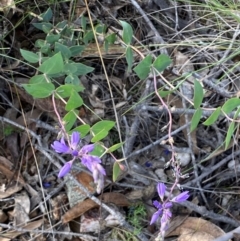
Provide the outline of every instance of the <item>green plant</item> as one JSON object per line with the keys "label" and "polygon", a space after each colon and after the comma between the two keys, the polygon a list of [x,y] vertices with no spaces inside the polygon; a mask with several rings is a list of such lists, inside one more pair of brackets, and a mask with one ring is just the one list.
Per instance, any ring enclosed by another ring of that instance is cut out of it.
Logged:
{"label": "green plant", "polygon": [[142,232],[143,226],[143,221],[146,217],[147,214],[145,206],[144,207],[143,203],[138,203],[133,205],[129,208],[129,212],[127,218],[127,219],[132,226],[134,227],[134,231],[133,235],[137,235]]}

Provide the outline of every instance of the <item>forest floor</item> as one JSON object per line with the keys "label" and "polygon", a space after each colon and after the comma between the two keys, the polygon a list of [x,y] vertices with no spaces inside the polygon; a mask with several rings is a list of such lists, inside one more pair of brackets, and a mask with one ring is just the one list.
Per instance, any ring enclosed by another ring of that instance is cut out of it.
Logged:
{"label": "forest floor", "polygon": [[[240,152],[238,148],[240,93],[240,66],[240,2],[236,0],[191,1],[187,0],[94,0],[58,1],[0,0],[0,7],[0,80],[0,241],[17,240],[39,240],[77,241],[84,240],[116,241],[120,240],[133,241],[160,240],[161,234],[167,240],[192,241],[229,240],[236,241],[240,238],[240,203],[238,177],[240,173]],[[94,152],[83,154],[83,147],[94,142]],[[155,200],[159,202],[158,219],[150,225],[152,216],[157,210]],[[73,131],[80,133],[82,140],[74,146]],[[99,159],[102,163],[86,164],[84,157]],[[166,190],[156,190],[160,182],[166,184]],[[189,197],[183,201],[175,198],[187,193]],[[64,144],[69,149],[65,151],[55,150]],[[70,162],[79,158],[82,163]],[[169,201],[173,207],[165,207]],[[60,169],[65,175],[59,174]]]}

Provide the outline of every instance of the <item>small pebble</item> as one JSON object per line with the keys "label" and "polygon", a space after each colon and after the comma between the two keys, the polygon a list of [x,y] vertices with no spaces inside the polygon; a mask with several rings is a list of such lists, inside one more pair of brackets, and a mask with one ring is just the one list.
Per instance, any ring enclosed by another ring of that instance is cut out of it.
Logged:
{"label": "small pebble", "polygon": [[176,153],[176,160],[177,158],[180,162],[182,167],[183,167],[189,164],[191,160],[191,157],[189,153]]}

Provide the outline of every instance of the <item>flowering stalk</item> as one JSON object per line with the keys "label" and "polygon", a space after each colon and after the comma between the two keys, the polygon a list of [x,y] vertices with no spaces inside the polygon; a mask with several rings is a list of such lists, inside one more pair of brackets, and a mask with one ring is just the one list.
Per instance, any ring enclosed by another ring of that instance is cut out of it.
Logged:
{"label": "flowering stalk", "polygon": [[73,132],[71,136],[71,138],[68,144],[67,145],[65,141],[63,136],[60,141],[54,141],[52,145],[51,146],[57,153],[68,154],[72,155],[73,159],[72,160],[67,162],[61,169],[58,175],[59,178],[64,177],[71,169],[73,162],[77,159],[81,160],[81,163],[88,168],[88,169],[93,175],[94,183],[97,184],[97,192],[100,193],[104,186],[104,177],[106,174],[105,170],[101,165],[101,159],[98,157],[90,154],[88,154],[94,150],[94,144],[84,145],[81,149],[79,145],[81,140],[80,138],[80,134],[77,132]]}
{"label": "flowering stalk", "polygon": [[167,198],[164,202],[164,196],[166,191],[166,187],[165,184],[161,183],[159,183],[158,182],[157,187],[158,194],[161,200],[161,203],[157,201],[158,200],[153,201],[153,205],[157,208],[157,210],[152,216],[150,223],[150,225],[156,222],[159,217],[161,217],[161,223],[160,232],[160,236],[163,241],[165,234],[165,233],[169,226],[170,220],[170,219],[172,216],[171,208],[174,202],[175,203],[180,203],[186,201],[189,197],[188,191],[183,192],[178,195],[170,200],[168,199]]}

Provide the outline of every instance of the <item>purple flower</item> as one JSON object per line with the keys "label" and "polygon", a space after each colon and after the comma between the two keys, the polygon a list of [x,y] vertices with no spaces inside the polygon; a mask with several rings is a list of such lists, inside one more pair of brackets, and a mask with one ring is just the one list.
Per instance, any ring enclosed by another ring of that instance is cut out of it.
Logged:
{"label": "purple flower", "polygon": [[53,141],[55,142],[51,145],[54,150],[59,153],[72,154],[74,156],[78,156],[78,148],[80,140],[80,134],[77,132],[73,132],[71,136],[71,141],[70,139],[69,145],[65,143],[65,141],[63,137],[62,137],[60,141]]}
{"label": "purple flower", "polygon": [[91,171],[93,175],[94,183],[97,184],[97,192],[100,193],[100,192],[104,186],[104,177],[106,174],[105,169],[100,165],[101,161],[101,160],[99,157],[91,155],[85,154],[81,157],[82,164],[86,166],[89,170],[90,171]]}
{"label": "purple flower", "polygon": [[101,166],[101,158],[88,154],[94,150],[94,144],[90,144],[83,146],[80,150],[79,146],[80,140],[80,134],[77,132],[73,132],[71,136],[70,140],[67,145],[62,137],[60,141],[54,141],[52,145],[51,145],[54,150],[59,153],[71,154],[73,157],[73,159],[65,164],[61,169],[58,175],[59,179],[60,178],[66,175],[71,169],[73,162],[76,158],[79,158],[84,166],[86,166],[90,172],[92,172],[94,183],[97,184],[97,192],[100,193],[104,186],[104,177],[106,173],[105,169]]}
{"label": "purple flower", "polygon": [[165,232],[168,228],[170,220],[172,216],[171,208],[173,204],[172,205],[173,202],[180,203],[186,201],[189,197],[188,191],[182,193],[178,195],[169,201],[168,200],[164,201],[164,196],[166,191],[166,187],[165,184],[161,183],[159,183],[158,182],[157,187],[158,194],[162,202],[163,203],[158,202],[157,200],[153,201],[153,205],[158,209],[152,216],[150,223],[150,225],[157,221],[157,220],[161,215],[161,226],[160,231],[163,238],[165,233]]}
{"label": "purple flower", "polygon": [[151,219],[150,224],[151,225],[156,222],[159,217],[160,216],[161,216],[163,212],[162,209],[160,209],[153,214]]}
{"label": "purple flower", "polygon": [[159,196],[161,198],[162,202],[166,191],[166,187],[164,183],[158,183],[157,188],[157,189]]}
{"label": "purple flower", "polygon": [[66,144],[63,137],[62,137],[59,143],[59,141],[53,141],[55,142],[51,145],[54,150],[58,153],[68,153],[70,149],[69,148]]}
{"label": "purple flower", "polygon": [[163,237],[164,235],[166,230],[167,230],[169,226],[170,218],[172,217],[172,213],[171,213],[170,209],[165,209],[163,212],[163,214],[161,218],[161,226],[160,230]]}
{"label": "purple flower", "polygon": [[93,151],[94,149],[94,144],[91,144],[83,146],[79,152],[79,156],[87,155],[88,153]]}
{"label": "purple flower", "polygon": [[58,175],[58,178],[64,177],[70,170],[72,166],[73,161],[73,160],[66,163],[65,164],[61,169]]}
{"label": "purple flower", "polygon": [[[170,202],[166,202],[162,204],[155,200],[153,203],[153,205],[159,210],[157,211],[153,214],[150,224],[150,225],[157,221],[157,219],[160,217],[158,216],[165,215],[164,218],[165,218],[164,220],[166,219],[166,211],[168,215],[167,216],[170,216],[171,214],[170,208],[172,207],[172,203]],[[162,224],[163,217],[164,216],[162,216],[161,221]]]}
{"label": "purple flower", "polygon": [[184,192],[183,192],[178,195],[171,200],[171,202],[181,203],[182,202],[186,201],[189,197],[191,195],[187,194],[190,192],[186,191]]}

